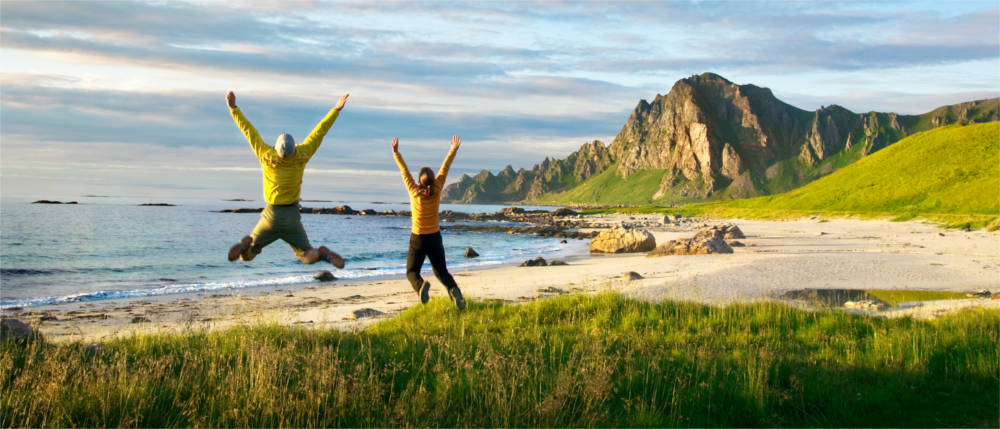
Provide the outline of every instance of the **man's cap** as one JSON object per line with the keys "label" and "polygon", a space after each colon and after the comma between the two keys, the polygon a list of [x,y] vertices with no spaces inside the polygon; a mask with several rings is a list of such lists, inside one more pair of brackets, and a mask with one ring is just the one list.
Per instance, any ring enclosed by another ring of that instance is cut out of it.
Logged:
{"label": "man's cap", "polygon": [[275,149],[279,157],[286,158],[290,157],[294,154],[295,148],[295,144],[294,140],[292,136],[286,133],[282,133],[277,139],[275,146]]}

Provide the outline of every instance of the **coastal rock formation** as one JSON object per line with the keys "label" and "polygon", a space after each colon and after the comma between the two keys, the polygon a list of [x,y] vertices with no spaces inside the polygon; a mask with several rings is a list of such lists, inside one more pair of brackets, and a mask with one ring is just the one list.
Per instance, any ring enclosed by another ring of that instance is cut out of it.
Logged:
{"label": "coastal rock formation", "polygon": [[27,324],[17,319],[11,318],[2,318],[0,321],[0,340],[24,340],[29,339],[39,334]]}
{"label": "coastal rock formation", "polygon": [[693,238],[674,240],[664,243],[657,247],[647,254],[648,257],[652,257],[674,255],[692,255],[722,253],[733,253],[732,247],[726,243],[725,238],[728,228],[716,226],[698,231]]}
{"label": "coastal rock formation", "polygon": [[530,170],[522,169],[516,171],[509,165],[495,175],[486,169],[474,176],[464,175],[456,182],[444,189],[442,197],[442,202],[462,203],[513,202],[536,199],[545,193],[561,191],[580,183],[594,175],[604,171],[611,163],[610,153],[604,143],[596,140],[585,144],[564,159],[551,160],[547,157],[540,163],[533,166]]}
{"label": "coastal rock formation", "polygon": [[42,199],[44,200],[38,200],[33,202],[32,204],[71,204],[69,205],[79,204],[75,201],[63,202],[62,201],[50,200],[46,200]]}
{"label": "coastal rock formation", "polygon": [[465,250],[465,257],[470,258],[474,258],[479,256],[479,255],[473,248],[469,247]]}
{"label": "coastal rock formation", "polygon": [[[1000,98],[975,101],[942,107],[920,115],[900,115],[893,113],[854,113],[838,105],[823,106],[811,112],[790,105],[776,98],[770,89],[749,84],[740,86],[712,72],[678,80],[666,95],[656,95],[651,102],[640,100],[612,143],[607,146],[597,141],[585,144],[564,159],[546,159],[529,170],[515,171],[510,165],[496,175],[484,170],[475,176],[465,176],[444,190],[443,202],[492,203],[538,200],[541,195],[565,191],[591,183],[587,180],[607,180],[607,170],[627,182],[634,174],[642,172],[643,192],[649,192],[625,203],[676,202],[723,198],[741,198],[789,191],[825,175],[916,132],[954,123],[997,121]],[[578,198],[601,198],[601,192],[615,192],[595,184],[596,188],[563,202],[592,203]],[[625,197],[611,196],[612,201]]]}
{"label": "coastal rock formation", "polygon": [[645,230],[639,229],[619,227],[615,227],[601,232],[594,238],[590,245],[590,252],[595,253],[619,253],[648,252],[656,247],[655,240],[652,234]]}

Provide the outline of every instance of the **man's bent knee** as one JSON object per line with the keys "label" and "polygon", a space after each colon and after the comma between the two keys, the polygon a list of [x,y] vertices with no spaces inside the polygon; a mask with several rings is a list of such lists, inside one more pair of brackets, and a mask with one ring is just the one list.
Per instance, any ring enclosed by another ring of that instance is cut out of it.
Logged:
{"label": "man's bent knee", "polygon": [[312,264],[316,263],[319,259],[319,253],[318,249],[313,248],[305,251],[296,251],[296,255],[301,262],[305,264]]}

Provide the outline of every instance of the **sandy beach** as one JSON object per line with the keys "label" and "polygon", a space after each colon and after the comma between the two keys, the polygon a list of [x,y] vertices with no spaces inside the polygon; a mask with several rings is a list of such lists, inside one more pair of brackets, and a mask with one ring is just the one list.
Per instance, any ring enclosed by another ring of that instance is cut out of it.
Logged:
{"label": "sandy beach", "polygon": [[[788,290],[816,288],[933,290],[963,292],[985,289],[1000,293],[1000,243],[995,232],[945,230],[936,226],[917,222],[806,219],[795,221],[760,221],[735,219],[701,221],[647,228],[659,243],[678,238],[688,238],[705,225],[736,223],[747,236],[732,254],[650,257],[644,254],[598,255],[583,254],[569,258],[564,266],[526,267],[510,266],[454,273],[469,301],[491,299],[520,302],[566,293],[594,293],[611,290],[645,300],[691,300],[718,305],[773,298]],[[396,314],[419,303],[405,278],[398,277],[360,283],[318,282],[275,290],[247,289],[218,293],[179,294],[154,298],[110,300],[34,307],[4,312],[38,327],[48,339],[58,341],[97,341],[131,333],[215,329],[256,322],[355,329]],[[958,299],[885,312],[889,316],[933,317],[966,306],[1000,307],[999,299]],[[448,296],[425,265],[425,275],[432,283],[432,300]],[[636,221],[636,216],[610,215],[607,223]],[[627,281],[622,275],[632,270],[643,278]],[[317,264],[317,272],[327,268]]]}

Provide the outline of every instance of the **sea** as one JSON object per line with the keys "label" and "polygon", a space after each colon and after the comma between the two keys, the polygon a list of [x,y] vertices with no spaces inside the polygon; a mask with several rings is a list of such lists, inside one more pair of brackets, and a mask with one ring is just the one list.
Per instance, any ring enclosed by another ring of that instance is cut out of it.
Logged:
{"label": "sea", "polygon": [[[314,282],[314,274],[329,269],[342,283],[404,277],[410,230],[410,217],[312,214],[301,215],[312,246],[325,245],[345,257],[346,267],[338,270],[323,261],[310,266],[298,262],[289,246],[280,240],[270,245],[252,262],[227,261],[227,249],[252,230],[259,218],[259,213],[219,213],[224,209],[263,207],[263,202],[202,199],[160,199],[88,196],[59,199],[78,204],[32,204],[35,199],[9,196],[0,198],[0,308],[25,307],[125,298],[149,297],[196,292],[264,291]],[[456,272],[518,263],[537,256],[556,258],[585,253],[586,242],[574,240],[562,245],[558,239],[500,232],[442,231],[449,269]],[[302,201],[304,207],[333,207],[346,204],[356,210],[409,210],[408,204],[394,203],[327,201]],[[440,209],[474,213],[495,212],[507,206],[494,205],[442,205]],[[465,258],[464,253],[469,246],[481,255],[477,258]],[[424,266],[424,276],[434,281],[428,260]],[[141,206],[145,203],[166,203],[174,206]],[[557,207],[519,206],[528,209],[553,209]],[[496,225],[517,225],[503,222],[484,222]]]}

